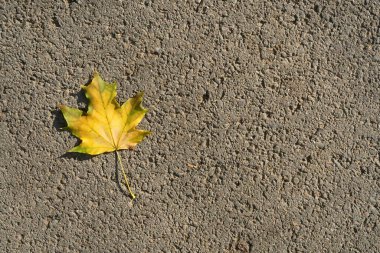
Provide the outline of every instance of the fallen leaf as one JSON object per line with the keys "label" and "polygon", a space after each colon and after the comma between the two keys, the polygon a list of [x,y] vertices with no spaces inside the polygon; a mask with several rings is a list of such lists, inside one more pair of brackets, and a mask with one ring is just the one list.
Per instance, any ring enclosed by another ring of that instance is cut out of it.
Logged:
{"label": "fallen leaf", "polygon": [[135,97],[128,99],[124,104],[120,106],[115,98],[117,94],[116,89],[116,83],[106,83],[96,71],[90,84],[86,86],[82,86],[89,101],[87,113],[85,113],[81,110],[61,105],[60,108],[67,123],[67,128],[72,134],[81,139],[81,143],[67,152],[76,152],[94,155],[115,151],[119,160],[127,187],[132,197],[136,198],[131,190],[127,180],[125,171],[122,164],[117,150],[128,149],[133,149],[143,138],[151,133],[150,131],[136,129],[136,127],[145,116],[147,110],[141,106],[143,92],[138,93]]}

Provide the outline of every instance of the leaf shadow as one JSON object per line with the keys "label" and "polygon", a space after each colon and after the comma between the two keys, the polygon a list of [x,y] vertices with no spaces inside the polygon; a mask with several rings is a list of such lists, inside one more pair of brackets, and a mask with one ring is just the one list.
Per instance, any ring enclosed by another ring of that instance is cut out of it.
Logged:
{"label": "leaf shadow", "polygon": [[[60,156],[60,158],[65,158],[74,159],[78,161],[83,161],[88,160],[94,157],[91,155],[80,153],[68,152]],[[79,143],[81,142],[79,141],[78,141]],[[77,143],[76,145],[78,145]]]}
{"label": "leaf shadow", "polygon": [[55,109],[50,111],[54,118],[53,123],[53,127],[60,131],[63,131],[66,126],[66,122],[61,111],[57,108]]}
{"label": "leaf shadow", "polygon": [[[57,131],[65,131],[67,126],[66,122],[61,111],[59,109],[55,109],[50,111],[53,116],[54,114],[53,127],[57,129]],[[93,157],[90,155],[79,153],[72,153],[68,152],[58,157],[63,158],[67,158],[74,159],[80,161],[88,160],[89,159]],[[77,140],[75,146],[79,145],[81,141],[77,137]]]}
{"label": "leaf shadow", "polygon": [[[59,111],[58,104],[56,109],[50,111],[54,118],[53,123],[53,127],[59,131],[66,131],[67,124],[62,113],[60,109]],[[60,156],[60,158],[67,158],[74,159],[80,161],[88,160],[92,158],[94,156],[90,155],[81,153],[70,153],[68,152]],[[81,105],[85,105],[85,107],[83,108],[78,108],[86,112],[87,110],[88,105],[88,100],[85,95],[85,93],[83,89],[81,89],[81,90],[77,92],[77,104],[81,106]],[[91,83],[92,79],[92,76],[89,76],[89,78],[85,85],[86,86]],[[79,145],[81,142],[81,140],[77,138],[77,142],[76,142],[75,146]]]}
{"label": "leaf shadow", "polygon": [[[86,112],[87,112],[88,107],[88,103],[89,101],[86,96],[85,93],[85,91],[81,88],[79,92],[77,94],[77,104],[80,106],[84,104],[85,106],[82,108],[78,108]],[[82,86],[87,86],[92,82],[93,76],[94,75],[90,75],[87,82]]]}
{"label": "leaf shadow", "polygon": [[[51,111],[51,114],[54,116],[53,125],[57,130],[65,130],[66,124],[66,122],[61,111],[58,109],[58,105],[57,108]],[[77,97],[76,101],[79,106],[79,109],[84,110],[82,111],[87,112],[88,106],[88,100],[83,89],[79,89],[81,90],[76,93]],[[92,75],[91,77],[90,75],[88,81],[83,85],[86,86],[90,84],[92,80]]]}
{"label": "leaf shadow", "polygon": [[79,109],[85,112],[87,112],[88,106],[88,100],[85,95],[85,92],[82,88],[79,92],[78,90],[77,97],[77,103],[79,107]]}

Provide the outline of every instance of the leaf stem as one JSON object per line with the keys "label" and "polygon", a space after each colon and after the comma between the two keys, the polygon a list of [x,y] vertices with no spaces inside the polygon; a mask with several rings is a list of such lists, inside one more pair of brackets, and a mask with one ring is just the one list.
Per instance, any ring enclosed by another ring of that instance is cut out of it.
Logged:
{"label": "leaf stem", "polygon": [[132,191],[127,179],[126,173],[123,166],[119,153],[118,153],[116,149],[115,151],[117,156],[121,169],[125,182],[127,188],[132,198],[132,200],[136,198],[135,194]]}

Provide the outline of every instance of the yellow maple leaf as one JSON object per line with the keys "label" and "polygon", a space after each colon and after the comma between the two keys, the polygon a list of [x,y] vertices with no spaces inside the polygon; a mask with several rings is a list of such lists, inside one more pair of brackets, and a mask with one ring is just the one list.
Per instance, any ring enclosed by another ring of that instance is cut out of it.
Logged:
{"label": "yellow maple leaf", "polygon": [[117,150],[128,149],[133,149],[143,138],[152,132],[136,129],[136,127],[146,114],[147,110],[141,106],[143,92],[138,93],[135,97],[128,99],[121,107],[115,99],[117,94],[116,89],[116,83],[106,83],[96,71],[90,84],[86,86],[82,86],[89,101],[87,113],[85,113],[81,110],[61,105],[60,108],[67,123],[67,128],[74,135],[82,140],[80,144],[67,152],[76,152],[94,155],[115,151],[119,160],[127,187],[132,197],[136,198],[131,190],[127,180],[126,174],[121,162],[121,160]]}

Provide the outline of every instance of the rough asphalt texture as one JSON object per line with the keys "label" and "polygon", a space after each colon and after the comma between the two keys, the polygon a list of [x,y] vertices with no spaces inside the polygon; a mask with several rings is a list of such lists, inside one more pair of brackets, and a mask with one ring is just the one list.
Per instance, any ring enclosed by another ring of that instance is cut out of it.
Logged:
{"label": "rough asphalt texture", "polygon": [[[1,62],[0,105],[1,109],[0,252],[380,252],[380,23],[380,4],[377,0],[333,1],[211,1],[206,0],[184,1],[72,1],[2,1],[1,5]],[[139,198],[133,203],[126,195],[113,153],[92,157],[77,154],[65,155],[66,151],[78,142],[75,137],[58,129],[66,124],[56,106],[60,103],[83,108],[86,104],[79,85],[88,82],[94,69],[98,70],[106,80],[118,82],[118,99],[121,103],[141,90],[145,90],[145,106],[150,110],[140,127],[155,132],[133,151],[125,151],[121,153],[134,189]]]}

